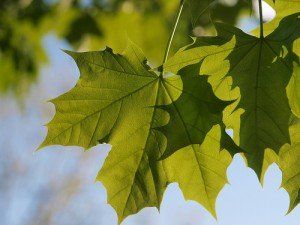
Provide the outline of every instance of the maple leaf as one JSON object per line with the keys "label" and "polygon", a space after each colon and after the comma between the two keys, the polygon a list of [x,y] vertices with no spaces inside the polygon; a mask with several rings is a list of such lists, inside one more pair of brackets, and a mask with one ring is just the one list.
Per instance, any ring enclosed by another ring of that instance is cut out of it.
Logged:
{"label": "maple leaf", "polygon": [[178,73],[182,79],[183,85],[182,93],[179,98],[168,105],[157,106],[161,109],[168,112],[170,116],[170,121],[164,126],[156,128],[163,133],[167,139],[167,144],[163,156],[168,173],[169,182],[177,182],[179,185],[186,199],[196,201],[203,205],[213,216],[216,216],[215,207],[215,202],[218,194],[223,187],[227,182],[226,171],[231,161],[230,153],[234,154],[242,150],[236,145],[225,131],[225,127],[222,121],[222,115],[223,109],[232,102],[222,101],[215,96],[210,85],[207,81],[207,77],[203,76],[199,76],[199,69],[202,63],[198,63],[181,69]]}
{"label": "maple leaf", "polygon": [[282,146],[280,150],[278,155],[270,149],[266,149],[264,160],[262,172],[262,179],[268,167],[273,163],[276,163],[282,171],[282,186],[289,194],[290,198],[290,202],[289,211],[293,210],[300,202],[300,137],[300,110],[299,112],[300,107],[299,88],[300,88],[299,75],[300,67],[296,62],[294,65],[294,72],[292,78],[291,78],[287,88],[287,92],[291,109],[295,116],[292,116],[289,129],[291,144],[286,144]]}
{"label": "maple leaf", "polygon": [[[140,49],[131,42],[123,55],[115,54],[109,48],[99,52],[87,52],[83,53],[67,52],[76,62],[80,71],[80,78],[75,87],[68,92],[50,101],[55,105],[56,113],[54,117],[48,124],[48,133],[40,148],[50,145],[79,146],[87,149],[104,142],[112,144],[112,149],[105,161],[103,167],[99,172],[96,180],[101,181],[107,189],[108,201],[116,211],[120,223],[128,216],[136,213],[145,207],[155,206],[159,208],[165,190],[169,182],[167,166],[165,160],[160,160],[167,146],[167,138],[174,140],[181,137],[164,136],[158,128],[164,126],[175,116],[170,114],[159,106],[168,105],[177,100],[182,93],[189,92],[182,89],[182,81],[180,76],[163,77],[156,74],[146,63],[147,61]],[[206,113],[215,113],[220,117],[222,113],[222,108],[217,111],[206,110],[199,114],[201,120],[212,117]],[[201,93],[204,97],[212,94],[211,88],[207,83]],[[211,96],[211,108],[223,102]],[[215,120],[201,135],[205,136],[212,126],[218,124],[219,120]],[[225,144],[230,144],[230,138],[225,140]],[[196,142],[203,143],[203,138]],[[198,79],[203,83],[203,77]],[[209,181],[211,177],[204,178]]]}
{"label": "maple leaf", "polygon": [[[210,75],[209,81],[212,85],[217,96],[225,100],[230,100],[235,99],[230,95],[233,94],[235,98],[239,98],[234,108],[242,109],[240,120],[240,124],[236,117],[233,123],[240,129],[235,131],[235,134],[239,134],[239,146],[246,151],[249,165],[254,169],[259,176],[261,173],[265,149],[272,148],[277,154],[282,145],[290,142],[289,134],[288,130],[289,126],[289,119],[292,115],[286,92],[286,88],[293,72],[293,60],[295,56],[292,52],[292,44],[300,35],[300,24],[299,13],[283,18],[277,29],[265,38],[257,38],[247,34],[236,28],[223,24],[215,24],[218,31],[218,37],[199,38],[193,45],[181,50],[165,64],[164,68],[173,72],[187,65],[203,60],[200,73]],[[236,86],[239,90],[239,94],[236,93]]]}
{"label": "maple leaf", "polygon": [[[47,125],[48,133],[46,138],[40,147],[57,144],[67,146],[80,146],[87,149],[103,142],[110,143],[113,147],[106,160],[102,169],[97,176],[97,180],[101,181],[107,189],[109,202],[117,212],[120,223],[128,215],[136,213],[145,206],[159,206],[167,183],[167,178],[163,166],[163,162],[157,160],[161,155],[162,149],[166,140],[160,133],[152,128],[165,124],[168,118],[167,113],[153,107],[158,104],[169,103],[163,94],[164,88],[158,75],[151,71],[146,64],[146,60],[138,47],[131,43],[123,55],[115,54],[108,47],[105,51],[80,53],[68,52],[75,60],[80,70],[80,78],[75,87],[68,92],[51,101],[55,105],[56,113],[51,122]],[[167,78],[168,82],[179,89],[170,89],[169,94],[174,100],[180,95],[181,85],[180,77]]]}
{"label": "maple leaf", "polygon": [[274,163],[278,165],[282,172],[282,182],[281,186],[287,191],[290,197],[290,201],[289,212],[295,208],[300,202],[300,131],[299,133],[300,127],[300,119],[296,117],[292,117],[289,129],[291,140],[291,144],[286,144],[282,146],[280,150],[278,155],[273,151],[271,149],[267,149],[265,155],[263,166],[262,175],[262,179],[270,165]]}
{"label": "maple leaf", "polygon": [[299,134],[300,126],[300,119],[295,117],[292,121],[290,128],[291,141],[291,145],[289,144],[284,145],[280,150],[279,155],[278,165],[282,171],[282,187],[289,193],[290,199],[290,204],[289,211],[295,208],[300,202],[300,132]]}
{"label": "maple leaf", "polygon": [[227,182],[226,171],[232,159],[228,151],[220,145],[221,141],[222,130],[220,126],[216,125],[209,131],[202,144],[193,144],[183,148],[176,152],[165,160],[170,182],[177,182],[184,195],[185,199],[196,201],[201,204],[216,218],[215,204],[218,194]]}

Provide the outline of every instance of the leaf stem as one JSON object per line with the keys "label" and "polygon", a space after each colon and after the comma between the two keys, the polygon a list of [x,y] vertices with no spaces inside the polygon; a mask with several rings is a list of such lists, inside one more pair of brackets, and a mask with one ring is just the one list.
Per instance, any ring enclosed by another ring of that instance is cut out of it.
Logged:
{"label": "leaf stem", "polygon": [[165,52],[164,56],[160,73],[160,76],[162,76],[164,71],[163,66],[163,64],[167,61],[169,54],[172,43],[176,30],[178,26],[178,25],[182,12],[185,1],[186,0],[181,0],[180,3],[177,13],[176,18],[174,22],[172,32],[169,38]]}
{"label": "leaf stem", "polygon": [[262,4],[262,0],[258,0],[259,6],[259,13],[260,27],[260,38],[262,39],[264,37],[263,26],[263,17]]}

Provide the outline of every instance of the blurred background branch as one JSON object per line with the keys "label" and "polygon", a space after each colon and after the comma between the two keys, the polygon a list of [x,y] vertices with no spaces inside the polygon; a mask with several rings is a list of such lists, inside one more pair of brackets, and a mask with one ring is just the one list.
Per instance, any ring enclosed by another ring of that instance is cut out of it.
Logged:
{"label": "blurred background branch", "polygon": [[[127,37],[139,44],[153,64],[160,62],[163,57],[162,53],[170,31],[174,13],[179,0],[63,0],[59,1],[53,0],[1,0],[0,5],[0,93],[12,93],[19,97],[26,93],[31,83],[36,80],[42,65],[48,62],[43,45],[43,40],[47,35],[52,34],[68,42],[75,51],[100,50],[107,45],[119,52],[125,48]],[[205,0],[201,1],[193,0],[188,0],[173,45],[172,52],[190,42],[189,35],[208,35],[214,33],[210,20],[216,20],[223,21],[235,25],[238,19],[251,11],[251,4],[245,0]],[[192,3],[194,7],[189,7]]]}

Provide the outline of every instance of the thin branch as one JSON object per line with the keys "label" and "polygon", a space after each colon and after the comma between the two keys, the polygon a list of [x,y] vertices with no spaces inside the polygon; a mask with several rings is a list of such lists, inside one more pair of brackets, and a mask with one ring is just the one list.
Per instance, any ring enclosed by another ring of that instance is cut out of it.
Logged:
{"label": "thin branch", "polygon": [[176,30],[178,26],[178,25],[182,12],[185,1],[186,0],[181,0],[177,13],[175,21],[173,27],[172,32],[169,38],[165,52],[163,60],[162,65],[160,76],[164,75],[163,74],[163,64],[167,61],[169,54],[172,43]]}
{"label": "thin branch", "polygon": [[264,37],[263,26],[263,17],[262,4],[262,0],[258,0],[259,4],[259,13],[260,27],[260,38],[262,39]]}

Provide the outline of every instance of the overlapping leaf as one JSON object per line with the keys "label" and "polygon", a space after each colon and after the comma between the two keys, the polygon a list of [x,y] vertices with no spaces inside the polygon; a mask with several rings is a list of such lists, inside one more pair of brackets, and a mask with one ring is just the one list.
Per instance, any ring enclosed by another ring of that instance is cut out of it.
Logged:
{"label": "overlapping leaf", "polygon": [[291,210],[295,207],[300,203],[300,119],[295,117],[292,121],[290,128],[291,140],[291,145],[287,144],[283,146],[281,150],[280,150],[278,163],[281,170],[283,174],[282,187],[289,193],[290,197],[290,206],[289,210]]}
{"label": "overlapping leaf", "polygon": [[222,120],[222,111],[229,102],[224,102],[216,98],[213,93],[211,87],[207,82],[207,77],[199,76],[200,63],[186,67],[178,72],[181,77],[183,82],[183,91],[179,98],[171,104],[158,107],[163,109],[169,113],[170,119],[167,125],[158,128],[167,138],[167,146],[163,157],[170,156],[165,160],[165,164],[168,169],[169,179],[170,182],[178,182],[181,189],[186,199],[194,200],[200,203],[215,216],[215,202],[219,192],[227,181],[226,174],[226,170],[232,160],[228,151],[219,151],[225,148],[232,153],[237,153],[239,149],[225,132]]}
{"label": "overlapping leaf", "polygon": [[215,96],[210,85],[207,81],[207,77],[203,76],[199,76],[199,74],[201,63],[196,63],[198,64],[188,66],[178,72],[181,77],[183,82],[183,92],[180,97],[169,105],[162,105],[161,108],[168,112],[170,116],[170,120],[167,125],[157,128],[168,138],[167,146],[163,156],[165,158],[174,153],[175,151],[187,146],[195,144],[201,144],[206,136],[208,131],[215,125],[220,124],[222,127],[221,144],[224,148],[226,146],[233,155],[241,150],[236,146],[235,146],[230,137],[226,134],[222,120],[222,113],[225,107],[229,105],[231,102],[222,101]]}
{"label": "overlapping leaf", "polygon": [[[299,37],[300,33],[300,29],[299,14],[294,14],[282,20],[278,28],[272,33],[265,38],[261,39],[246,34],[236,28],[234,28],[217,23],[218,37],[208,38],[203,38],[196,41],[194,45],[180,51],[166,63],[165,68],[175,71],[182,67],[204,59],[201,69],[201,74],[206,74],[211,76],[209,80],[218,96],[224,99],[232,99],[231,93],[238,97],[237,93],[229,92],[232,80],[232,88],[239,87],[240,97],[237,107],[242,109],[244,112],[241,117],[239,136],[240,146],[248,152],[247,157],[249,165],[260,175],[262,167],[265,149],[270,148],[278,153],[282,145],[290,142],[288,129],[291,112],[286,92],[286,88],[293,72],[293,60],[295,56],[291,52],[293,41]],[[220,45],[211,46],[210,43],[217,43]]]}
{"label": "overlapping leaf", "polygon": [[267,149],[265,155],[263,168],[262,175],[264,175],[269,166],[273,163],[276,163],[282,171],[282,187],[289,193],[290,199],[290,204],[289,211],[295,208],[300,202],[300,169],[300,119],[296,117],[292,117],[289,130],[291,139],[291,144],[287,144],[283,145],[279,152],[279,156],[273,151],[271,149]]}
{"label": "overlapping leaf", "polygon": [[[105,51],[81,53],[68,52],[75,60],[80,70],[80,78],[75,87],[68,92],[51,101],[55,105],[56,113],[53,119],[48,125],[48,135],[40,147],[57,144],[67,146],[80,146],[87,149],[103,142],[111,143],[112,149],[97,177],[106,187],[108,195],[108,201],[116,211],[120,222],[129,215],[136,213],[143,208],[149,206],[159,207],[165,189],[168,183],[181,180],[169,179],[167,162],[160,160],[167,146],[168,139],[177,144],[176,148],[185,147],[192,144],[202,143],[206,133],[210,131],[213,126],[221,123],[222,108],[227,104],[216,98],[204,77],[197,76],[189,70],[184,74],[187,78],[183,80],[185,89],[183,91],[181,76],[174,76],[163,78],[152,72],[146,64],[146,60],[139,48],[131,43],[124,55],[115,54],[108,47]],[[189,118],[187,110],[183,110],[182,102],[177,103],[177,99],[184,94],[186,101],[193,102],[188,98],[195,99],[193,104],[202,103],[197,107],[193,106],[193,117],[197,116],[196,122],[208,120],[204,126],[201,122],[195,124],[198,128],[189,132],[196,138],[196,132],[199,132],[199,140],[192,142],[188,142],[174,133],[168,134],[167,138],[160,132],[160,128],[168,123],[171,118],[179,118],[183,112],[185,120]],[[206,193],[208,200],[194,199],[204,203],[212,213],[214,213],[213,204],[217,194],[226,180],[224,176],[220,181],[212,176],[210,172],[203,172],[203,179],[201,189],[215,182],[216,188]],[[221,167],[212,163],[220,159],[214,158],[217,150],[213,150],[212,156],[208,155],[200,165],[210,166],[210,170],[225,176],[226,166],[230,161],[229,157],[219,160],[225,164]],[[216,143],[214,149],[220,146],[220,137],[225,135],[224,129],[222,133],[214,131]],[[195,87],[188,79],[189,77],[197,84],[201,84],[202,90],[194,93]],[[180,110],[165,111],[161,105],[166,105],[170,108],[180,107]],[[224,145],[233,146],[231,138],[223,138]],[[196,192],[196,185],[192,191]],[[217,110],[212,106],[218,106]],[[189,190],[186,190],[188,196]]]}
{"label": "overlapping leaf", "polygon": [[226,133],[222,121],[222,111],[230,102],[222,101],[214,96],[211,86],[207,81],[207,77],[203,76],[199,76],[199,69],[202,63],[199,63],[182,68],[178,73],[182,79],[183,83],[183,91],[179,98],[171,104],[158,106],[169,113],[170,117],[168,124],[157,128],[167,137],[167,145],[163,157],[168,169],[169,179],[170,182],[178,182],[181,189],[186,199],[194,200],[200,203],[210,212],[215,216],[215,202],[219,192],[227,181],[226,174],[226,170],[231,161],[230,153],[234,154],[240,151],[240,150]]}

